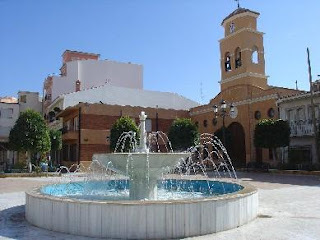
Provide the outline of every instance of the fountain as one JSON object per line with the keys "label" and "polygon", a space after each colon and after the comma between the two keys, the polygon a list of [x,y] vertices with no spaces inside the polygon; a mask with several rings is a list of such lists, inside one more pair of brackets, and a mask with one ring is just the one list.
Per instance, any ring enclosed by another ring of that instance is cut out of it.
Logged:
{"label": "fountain", "polygon": [[[145,128],[145,121],[147,116],[141,111],[140,120],[140,144],[136,146],[134,134],[130,132],[121,136],[118,142],[120,149],[124,148],[125,141],[121,145],[121,141],[131,137],[132,152],[127,153],[95,154],[91,165],[85,172],[80,172],[81,166],[77,167],[73,177],[63,182],[38,188],[26,193],[26,219],[33,225],[51,230],[73,234],[94,237],[131,239],[163,239],[196,236],[222,231],[240,226],[252,220],[257,216],[258,200],[257,190],[250,185],[238,182],[228,154],[218,138],[209,134],[204,134],[201,139],[202,143],[186,152],[181,153],[167,152],[150,152],[152,139],[159,145],[157,141],[159,132],[149,135],[149,142]],[[211,168],[211,175],[215,178],[209,178],[206,172],[206,165],[208,161]],[[171,168],[171,175],[165,175]],[[168,142],[162,138],[165,146]]]}
{"label": "fountain", "polygon": [[146,113],[141,111],[140,120],[140,143],[135,152],[131,153],[97,154],[93,155],[93,159],[97,160],[101,163],[105,164],[107,166],[110,162],[113,167],[123,174],[128,175],[130,180],[130,187],[129,191],[131,200],[152,199],[156,199],[157,193],[157,181],[162,174],[167,171],[162,167],[167,167],[171,168],[177,165],[181,161],[189,157],[191,153],[151,153],[147,147],[147,134],[145,130],[145,121],[147,117]]}

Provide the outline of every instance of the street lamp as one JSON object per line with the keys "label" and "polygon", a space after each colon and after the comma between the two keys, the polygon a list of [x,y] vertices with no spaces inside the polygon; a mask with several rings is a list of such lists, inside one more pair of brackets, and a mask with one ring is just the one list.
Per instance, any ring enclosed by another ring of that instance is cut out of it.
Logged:
{"label": "street lamp", "polygon": [[[235,110],[235,108],[233,104],[231,102],[229,112],[227,110],[227,104],[225,100],[221,100],[220,104],[220,108],[216,105],[213,106],[213,109],[215,116],[216,119],[218,116],[222,117],[223,122],[222,133],[222,140],[224,146],[226,144],[225,133],[225,118],[226,116],[230,116]],[[220,109],[220,113],[219,111]]]}

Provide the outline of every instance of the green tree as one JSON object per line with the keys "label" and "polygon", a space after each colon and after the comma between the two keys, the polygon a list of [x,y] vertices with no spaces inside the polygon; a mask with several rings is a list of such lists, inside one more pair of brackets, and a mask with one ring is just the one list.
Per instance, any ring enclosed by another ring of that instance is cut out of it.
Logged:
{"label": "green tree", "polygon": [[[138,127],[137,126],[134,121],[129,117],[125,116],[127,117],[122,117],[115,122],[112,126],[110,134],[110,147],[113,152],[116,148],[116,147],[118,140],[122,134],[122,133],[131,131],[136,133],[136,141],[138,141],[139,131]],[[129,152],[130,151],[132,147],[130,144],[130,140],[128,137],[126,140],[124,149],[123,149],[125,152]],[[120,151],[121,149],[116,149]]]}
{"label": "green tree", "polygon": [[51,165],[54,160],[57,164],[57,151],[61,150],[62,148],[62,132],[58,130],[51,129],[50,128],[49,133],[51,144],[51,157],[54,155],[54,159],[51,158],[51,159]]}
{"label": "green tree", "polygon": [[49,132],[45,122],[43,118],[39,113],[32,110],[28,109],[20,115],[14,126],[11,130],[9,136],[9,142],[10,148],[16,151],[23,151],[27,152],[27,158],[29,169],[30,172],[31,161],[30,156],[36,153],[44,154],[50,150],[51,145],[50,141]]}
{"label": "green tree", "polygon": [[62,135],[61,131],[52,129],[50,129],[49,132],[51,144],[51,150],[53,151],[57,151],[62,149]]}
{"label": "green tree", "polygon": [[290,127],[287,121],[282,120],[266,119],[262,119],[256,126],[254,133],[254,143],[256,147],[267,148],[271,148],[273,153],[273,160],[276,161],[277,159],[276,152],[276,148],[288,146],[290,141]]}
{"label": "green tree", "polygon": [[191,120],[192,119],[184,118],[177,118],[172,124],[169,130],[168,137],[171,141],[172,147],[175,150],[185,150],[190,147],[196,145],[199,138],[199,135],[197,127]]}

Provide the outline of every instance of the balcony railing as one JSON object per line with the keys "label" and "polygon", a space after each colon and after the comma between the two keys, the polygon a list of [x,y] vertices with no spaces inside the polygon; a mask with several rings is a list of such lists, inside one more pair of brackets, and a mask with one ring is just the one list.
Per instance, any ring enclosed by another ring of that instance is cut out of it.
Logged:
{"label": "balcony railing", "polygon": [[[291,122],[290,125],[291,132],[290,136],[293,137],[311,136],[314,135],[314,129],[313,124],[311,120],[307,120],[303,121],[299,121]],[[319,128],[319,121],[317,121],[317,125]]]}

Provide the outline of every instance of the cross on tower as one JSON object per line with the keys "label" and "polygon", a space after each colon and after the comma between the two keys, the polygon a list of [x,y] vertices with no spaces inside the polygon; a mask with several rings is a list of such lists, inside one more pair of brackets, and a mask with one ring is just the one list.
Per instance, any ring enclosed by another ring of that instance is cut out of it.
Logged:
{"label": "cross on tower", "polygon": [[240,0],[235,0],[237,3],[238,8],[240,8]]}

